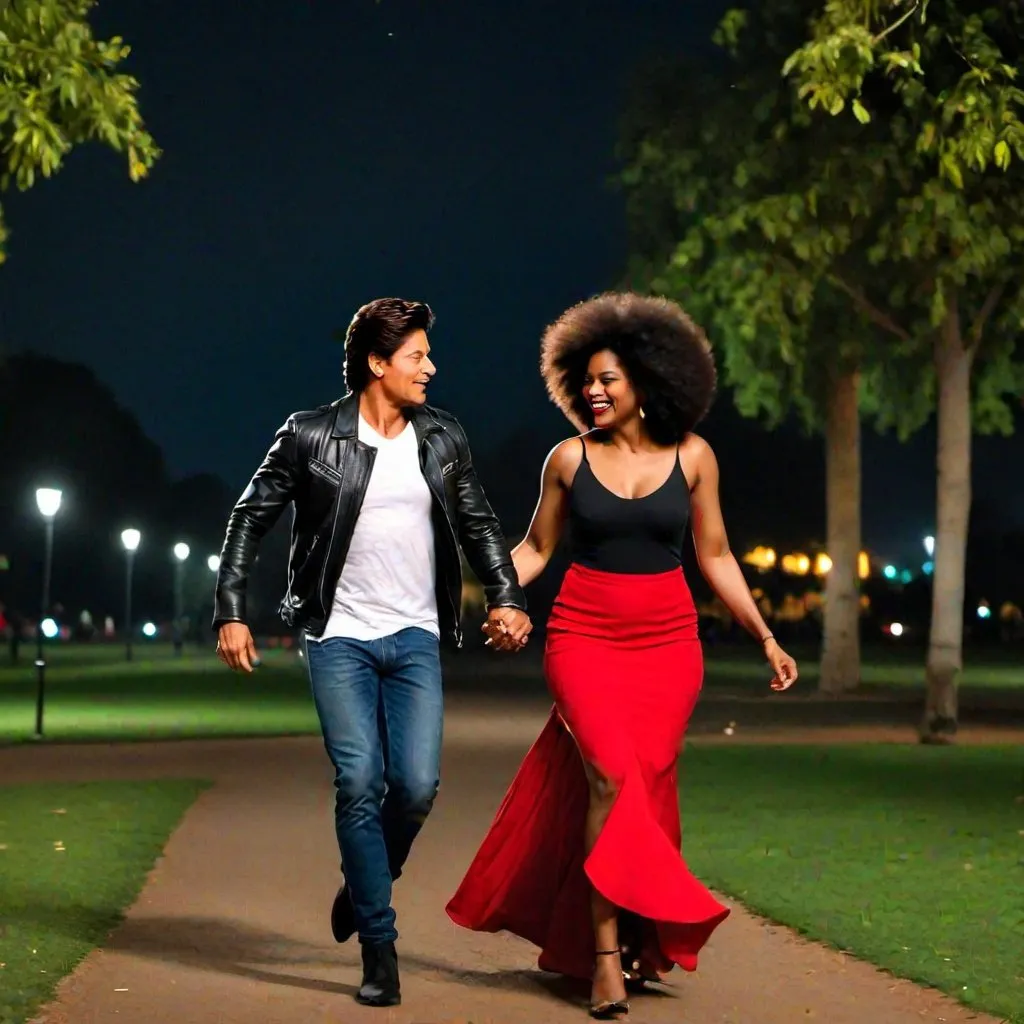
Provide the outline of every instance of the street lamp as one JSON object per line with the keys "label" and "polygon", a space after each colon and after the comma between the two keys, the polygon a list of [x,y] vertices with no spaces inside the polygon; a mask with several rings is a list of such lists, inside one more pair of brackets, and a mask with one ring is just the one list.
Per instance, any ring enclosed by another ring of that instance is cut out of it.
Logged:
{"label": "street lamp", "polygon": [[134,556],[141,542],[141,532],[133,528],[122,530],[121,539],[126,555],[125,623],[125,651],[126,661],[131,661],[133,656],[132,643],[133,632],[132,615],[132,592]]}
{"label": "street lamp", "polygon": [[923,538],[923,544],[927,555],[929,559],[933,558],[935,551],[935,537],[930,535]]}
{"label": "street lamp", "polygon": [[207,560],[208,569],[213,573],[219,572],[221,560],[219,555],[210,555]]}
{"label": "street lamp", "polygon": [[37,626],[37,656],[36,660],[37,682],[35,736],[40,740],[43,735],[43,727],[45,692],[44,621],[49,617],[50,595],[54,534],[54,522],[62,502],[62,491],[54,488],[38,488],[35,493],[37,508],[44,520],[45,542],[41,612]]}
{"label": "street lamp", "polygon": [[184,570],[185,563],[190,554],[190,549],[187,544],[180,542],[174,545],[173,553],[176,560],[174,584],[174,621],[173,640],[175,656],[180,656],[182,651],[183,590]]}

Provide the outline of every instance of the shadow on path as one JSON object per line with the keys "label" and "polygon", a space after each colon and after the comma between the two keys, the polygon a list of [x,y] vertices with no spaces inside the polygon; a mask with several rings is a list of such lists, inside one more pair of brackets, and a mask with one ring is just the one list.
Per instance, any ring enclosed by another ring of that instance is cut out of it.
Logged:
{"label": "shadow on path", "polygon": [[[286,970],[293,967],[327,974],[344,967],[356,977],[360,968],[357,942],[340,947],[337,959],[325,947],[295,940],[281,934],[228,919],[199,917],[143,917],[127,919],[106,944],[106,950],[262,982],[320,992],[353,996],[358,984],[339,982]],[[480,971],[443,960],[399,950],[402,969],[428,980],[443,981],[497,992],[520,993],[527,989],[572,1006],[583,1004],[590,993],[587,985],[576,980],[531,970]]]}

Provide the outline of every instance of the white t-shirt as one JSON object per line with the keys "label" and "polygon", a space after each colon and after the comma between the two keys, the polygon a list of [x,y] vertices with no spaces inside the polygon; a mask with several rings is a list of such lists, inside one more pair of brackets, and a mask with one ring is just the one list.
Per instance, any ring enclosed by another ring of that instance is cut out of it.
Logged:
{"label": "white t-shirt", "polygon": [[435,591],[435,557],[431,493],[420,469],[417,439],[411,422],[397,437],[389,439],[379,434],[360,416],[358,420],[358,440],[377,449],[374,465],[334,597],[332,610],[322,639],[341,636],[364,641],[380,638],[410,627],[419,627],[440,637]]}

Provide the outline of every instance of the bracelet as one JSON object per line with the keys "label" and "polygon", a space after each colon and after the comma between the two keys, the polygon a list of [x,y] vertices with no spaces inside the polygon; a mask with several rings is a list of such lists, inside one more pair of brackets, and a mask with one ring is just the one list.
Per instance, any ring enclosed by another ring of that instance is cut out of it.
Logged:
{"label": "bracelet", "polygon": [[769,640],[775,640],[774,635],[769,633],[765,636],[761,638],[760,643],[763,648]]}

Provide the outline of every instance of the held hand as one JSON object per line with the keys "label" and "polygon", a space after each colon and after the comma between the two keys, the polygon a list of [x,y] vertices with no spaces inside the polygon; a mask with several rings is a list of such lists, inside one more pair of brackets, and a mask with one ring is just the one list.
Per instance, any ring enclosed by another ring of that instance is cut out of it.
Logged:
{"label": "held hand", "polygon": [[772,637],[765,642],[765,655],[775,675],[770,684],[771,688],[776,691],[784,691],[788,689],[797,681],[798,675],[797,665],[794,659],[783,650]]}
{"label": "held hand", "polygon": [[259,661],[253,637],[247,625],[240,622],[230,622],[220,626],[216,651],[219,658],[231,669],[251,673]]}
{"label": "held hand", "polygon": [[514,608],[492,608],[481,630],[488,636],[487,645],[502,651],[518,651],[526,644],[533,625],[525,612]]}

